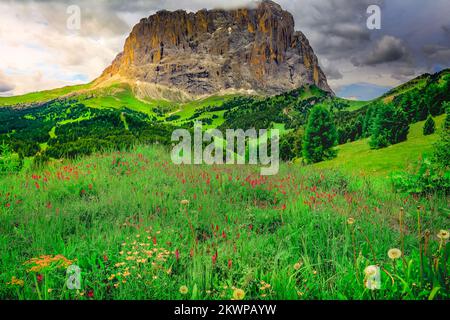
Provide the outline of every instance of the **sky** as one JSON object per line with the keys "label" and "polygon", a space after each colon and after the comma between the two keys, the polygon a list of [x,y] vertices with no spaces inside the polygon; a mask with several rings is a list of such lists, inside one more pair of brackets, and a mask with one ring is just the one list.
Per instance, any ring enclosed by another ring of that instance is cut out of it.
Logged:
{"label": "sky", "polygon": [[[368,100],[376,97],[393,87],[424,73],[431,73],[450,67],[450,0],[425,1],[419,0],[276,0],[282,7],[293,14],[297,29],[303,32],[309,40],[315,52],[332,88],[339,96],[351,99]],[[122,49],[126,38],[135,24],[143,17],[147,17],[162,9],[196,11],[203,8],[234,8],[248,5],[253,0],[33,0],[0,0],[0,96],[16,95],[74,84],[86,83],[98,77]],[[369,16],[366,9],[371,5],[378,5],[381,9],[381,30],[369,30],[366,23]],[[80,28],[76,30],[66,27],[70,15],[67,11],[70,5],[77,5],[80,9]]]}

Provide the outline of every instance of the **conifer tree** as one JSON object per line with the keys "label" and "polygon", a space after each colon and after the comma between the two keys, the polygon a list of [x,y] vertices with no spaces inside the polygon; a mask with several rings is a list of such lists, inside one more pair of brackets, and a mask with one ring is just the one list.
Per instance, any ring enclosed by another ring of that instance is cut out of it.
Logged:
{"label": "conifer tree", "polygon": [[336,157],[336,151],[332,148],[336,145],[337,139],[337,134],[335,124],[329,111],[323,107],[319,106],[315,106],[310,112],[304,138],[303,147],[303,155],[308,163],[316,163]]}

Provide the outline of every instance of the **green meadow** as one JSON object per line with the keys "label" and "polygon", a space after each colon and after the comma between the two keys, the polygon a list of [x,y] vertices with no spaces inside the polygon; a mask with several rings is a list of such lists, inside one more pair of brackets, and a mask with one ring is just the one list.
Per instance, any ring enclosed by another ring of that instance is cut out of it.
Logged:
{"label": "green meadow", "polygon": [[419,159],[424,155],[432,153],[434,144],[438,141],[442,126],[446,116],[442,115],[435,119],[437,130],[435,134],[427,136],[423,136],[423,128],[425,121],[419,122],[411,125],[407,141],[378,150],[372,150],[368,143],[368,139],[364,139],[338,146],[337,148],[338,152],[337,158],[330,161],[322,162],[315,165],[317,168],[324,169],[338,168],[344,172],[365,175],[386,176],[393,171],[397,170],[412,169],[416,166]]}
{"label": "green meadow", "polygon": [[[449,199],[439,194],[415,197],[394,192],[388,178],[372,176],[372,168],[361,165],[357,169],[367,174],[359,177],[338,170],[283,164],[279,176],[259,177],[259,168],[248,166],[174,166],[165,147],[136,147],[129,151],[100,153],[73,160],[54,161],[40,169],[25,168],[21,173],[3,176],[0,181],[0,299],[73,299],[77,300],[102,299],[289,299],[293,300],[322,299],[448,299],[448,261],[449,245],[441,230],[448,227]],[[81,271],[81,281],[79,290],[68,289],[66,282],[66,267],[77,265]],[[379,266],[381,274],[381,286],[378,291],[367,289],[368,266]],[[346,146],[342,146],[339,161],[345,164]],[[401,256],[395,256],[388,250],[401,249]],[[385,159],[390,160],[388,150]]]}

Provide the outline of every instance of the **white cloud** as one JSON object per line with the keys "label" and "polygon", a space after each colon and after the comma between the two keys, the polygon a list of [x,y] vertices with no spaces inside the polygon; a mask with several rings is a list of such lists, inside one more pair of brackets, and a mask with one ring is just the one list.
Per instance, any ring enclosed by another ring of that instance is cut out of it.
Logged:
{"label": "white cloud", "polygon": [[108,31],[93,34],[89,30],[94,31],[99,27],[88,19],[78,35],[65,28],[66,22],[62,17],[67,17],[64,6],[58,7],[52,7],[55,20],[50,17],[50,8],[42,9],[49,4],[10,4],[0,3],[0,36],[2,40],[0,44],[1,59],[2,63],[1,67],[7,79],[9,85],[14,87],[14,94],[21,94],[32,91],[43,90],[92,80],[99,75],[121,49],[126,35],[117,35]]}

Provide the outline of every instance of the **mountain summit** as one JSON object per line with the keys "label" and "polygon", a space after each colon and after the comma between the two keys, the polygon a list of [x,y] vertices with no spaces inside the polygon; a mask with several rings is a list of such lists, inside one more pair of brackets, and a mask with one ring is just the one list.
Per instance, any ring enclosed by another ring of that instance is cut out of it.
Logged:
{"label": "mountain summit", "polygon": [[173,100],[186,100],[214,94],[239,93],[253,93],[265,95],[277,94],[294,89],[306,84],[314,84],[323,90],[331,92],[324,74],[319,66],[317,58],[303,33],[294,29],[294,17],[274,2],[265,0],[251,7],[233,10],[203,10],[193,13],[179,10],[174,12],[160,11],[148,18],[142,19],[133,29],[126,41],[123,51],[103,73],[96,83],[123,81],[133,83],[136,93],[140,96]]}

